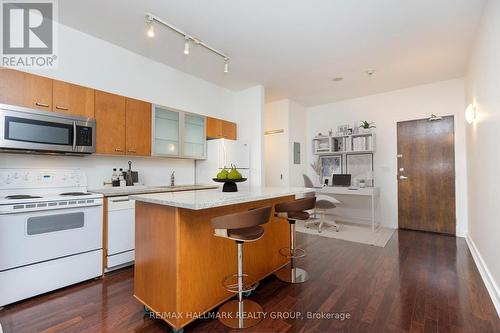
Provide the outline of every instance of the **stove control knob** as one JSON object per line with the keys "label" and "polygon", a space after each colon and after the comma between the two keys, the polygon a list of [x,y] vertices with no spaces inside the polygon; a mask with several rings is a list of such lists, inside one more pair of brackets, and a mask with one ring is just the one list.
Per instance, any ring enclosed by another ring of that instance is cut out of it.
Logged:
{"label": "stove control knob", "polygon": [[6,183],[4,184],[10,184],[11,183],[11,179],[10,175],[8,175],[4,182]]}
{"label": "stove control knob", "polygon": [[23,178],[25,182],[26,181],[29,181],[30,179],[30,175],[27,171],[27,173],[25,173]]}
{"label": "stove control knob", "polygon": [[15,179],[19,179],[19,175],[16,171],[16,173],[14,173],[13,178]]}

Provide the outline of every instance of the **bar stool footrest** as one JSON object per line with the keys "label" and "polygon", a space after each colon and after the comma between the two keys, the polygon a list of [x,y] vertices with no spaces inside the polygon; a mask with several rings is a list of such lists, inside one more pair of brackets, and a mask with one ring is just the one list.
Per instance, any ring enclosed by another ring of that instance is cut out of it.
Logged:
{"label": "bar stool footrest", "polygon": [[279,251],[280,254],[285,257],[289,259],[293,258],[294,259],[301,258],[306,256],[306,252],[304,249],[300,248],[295,248],[293,252],[293,254],[290,248],[281,248]]}
{"label": "bar stool footrest", "polygon": [[[234,274],[227,276],[223,279],[222,283],[225,289],[230,292],[235,293],[239,293],[238,286],[238,274]],[[258,287],[259,283],[259,281],[258,281],[251,283],[245,282],[248,281],[255,281],[255,279],[247,274],[243,274],[243,287],[241,291],[244,293],[250,292],[254,290]]]}

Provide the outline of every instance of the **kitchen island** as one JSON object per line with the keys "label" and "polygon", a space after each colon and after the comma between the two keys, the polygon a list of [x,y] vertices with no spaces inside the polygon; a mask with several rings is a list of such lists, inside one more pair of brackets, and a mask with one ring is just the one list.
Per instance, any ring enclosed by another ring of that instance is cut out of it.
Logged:
{"label": "kitchen island", "polygon": [[[223,288],[222,283],[223,278],[237,271],[237,261],[235,241],[215,237],[211,222],[212,218],[258,207],[269,206],[292,200],[298,195],[309,193],[312,189],[298,188],[254,188],[249,190],[230,193],[220,191],[220,189],[138,195],[130,196],[136,203],[136,223],[134,296],[147,308],[156,313],[156,317],[165,321],[177,330],[216,307],[234,295]],[[252,243],[244,244],[244,271],[259,281],[287,264],[288,260],[279,254],[278,249],[289,246],[289,226],[286,220],[272,216],[269,222],[264,225],[265,233],[261,239]]]}

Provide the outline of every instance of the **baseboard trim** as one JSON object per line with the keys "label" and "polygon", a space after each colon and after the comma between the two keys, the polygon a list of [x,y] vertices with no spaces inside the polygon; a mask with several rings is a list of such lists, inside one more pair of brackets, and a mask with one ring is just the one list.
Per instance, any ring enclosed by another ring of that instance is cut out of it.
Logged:
{"label": "baseboard trim", "polygon": [[492,301],[499,317],[500,317],[500,290],[498,286],[495,282],[483,259],[470,235],[467,233],[465,238],[475,263],[478,269]]}

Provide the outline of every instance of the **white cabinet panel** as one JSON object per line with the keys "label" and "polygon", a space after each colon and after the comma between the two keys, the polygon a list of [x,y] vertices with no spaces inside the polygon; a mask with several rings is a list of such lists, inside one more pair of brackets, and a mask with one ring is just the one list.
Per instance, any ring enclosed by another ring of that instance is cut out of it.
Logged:
{"label": "white cabinet panel", "polygon": [[205,130],[206,117],[199,115],[181,111],[173,110],[160,106],[154,104],[153,109],[153,156],[178,157],[194,159],[206,159],[206,128]]}
{"label": "white cabinet panel", "polygon": [[205,116],[196,115],[185,113],[184,115],[183,140],[184,144],[183,149],[183,155],[187,157],[198,158],[205,158],[206,154],[206,143],[205,120]]}
{"label": "white cabinet panel", "polygon": [[153,122],[154,120],[153,133],[153,155],[158,156],[180,156],[180,141],[181,137],[180,132],[180,125],[181,117],[180,112],[168,110],[154,104]]}

